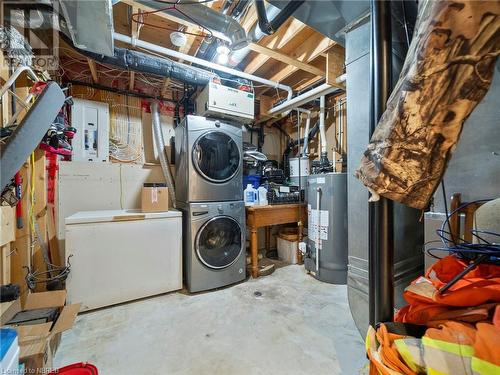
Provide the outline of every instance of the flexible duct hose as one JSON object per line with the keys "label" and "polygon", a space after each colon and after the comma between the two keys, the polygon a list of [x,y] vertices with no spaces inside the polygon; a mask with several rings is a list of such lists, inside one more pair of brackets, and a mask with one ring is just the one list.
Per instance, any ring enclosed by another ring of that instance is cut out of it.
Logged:
{"label": "flexible duct hose", "polygon": [[63,34],[60,34],[63,39],[77,51],[83,55],[101,63],[114,66],[119,68],[176,79],[194,85],[205,85],[209,83],[210,79],[216,76],[215,74],[180,63],[174,61],[163,57],[162,58],[153,56],[140,52],[122,48],[114,47],[114,56],[107,56],[98,54],[80,49],[74,46],[70,38]]}

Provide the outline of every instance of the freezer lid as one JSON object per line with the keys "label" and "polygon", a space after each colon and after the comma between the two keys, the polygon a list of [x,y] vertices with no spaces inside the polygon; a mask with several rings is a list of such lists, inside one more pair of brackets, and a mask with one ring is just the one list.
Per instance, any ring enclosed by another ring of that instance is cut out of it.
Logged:
{"label": "freezer lid", "polygon": [[172,209],[165,212],[155,212],[147,213],[137,209],[130,209],[126,210],[109,210],[87,211],[80,211],[64,219],[66,225],[87,223],[106,222],[129,221],[135,220],[158,219],[182,217],[182,213],[180,211]]}

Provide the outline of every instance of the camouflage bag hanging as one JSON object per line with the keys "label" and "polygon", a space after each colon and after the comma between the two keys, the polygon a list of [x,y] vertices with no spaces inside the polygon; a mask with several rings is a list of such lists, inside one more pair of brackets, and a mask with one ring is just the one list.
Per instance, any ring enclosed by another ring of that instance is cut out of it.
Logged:
{"label": "camouflage bag hanging", "polygon": [[[459,139],[463,123],[486,94],[492,81],[496,58],[500,53],[500,1],[432,1],[426,0],[420,3],[416,29],[399,79],[387,103],[387,109],[381,118],[361,161],[361,166],[354,174],[374,193],[421,210],[427,206],[444,173],[449,159]],[[481,126],[481,124],[470,124],[470,126]]]}

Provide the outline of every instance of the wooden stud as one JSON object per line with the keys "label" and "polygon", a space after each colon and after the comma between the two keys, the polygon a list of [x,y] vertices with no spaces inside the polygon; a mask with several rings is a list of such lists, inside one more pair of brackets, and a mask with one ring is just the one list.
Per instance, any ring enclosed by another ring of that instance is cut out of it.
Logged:
{"label": "wooden stud", "polygon": [[[22,267],[30,266],[31,262],[30,257],[30,224],[28,215],[29,205],[30,207],[28,190],[30,179],[30,168],[27,162],[19,169],[23,183],[21,188],[22,192],[22,198],[21,200],[23,209],[22,211],[23,229],[16,229],[16,240],[11,244],[10,265],[11,269],[10,276],[12,283],[16,283],[20,285],[22,294],[27,291],[27,286],[25,280],[26,271]],[[28,94],[29,87],[25,86],[17,85],[16,90],[16,94],[21,97],[26,97]],[[19,120],[20,121],[25,114],[21,113]]]}
{"label": "wooden stud", "polygon": [[0,281],[1,285],[5,285],[10,284],[11,280],[11,266],[10,261],[11,249],[11,245],[12,244],[8,243],[0,247]]}
{"label": "wooden stud", "polygon": [[259,53],[264,54],[278,61],[280,61],[298,69],[305,71],[318,76],[324,76],[326,72],[322,70],[311,65],[295,59],[287,55],[282,53],[260,45],[255,43],[250,43],[249,48],[254,51]]}
{"label": "wooden stud", "polygon": [[0,246],[5,245],[15,240],[15,232],[16,224],[15,213],[15,209],[9,206],[0,206]]}
{"label": "wooden stud", "polygon": [[[41,238],[38,238],[34,251],[33,257],[34,267],[37,271],[46,271],[47,269],[43,256],[41,242],[47,245],[46,220],[47,209],[46,176],[45,151],[38,149],[34,151],[35,155],[35,168],[34,183],[35,193],[34,210],[33,214],[40,230]],[[37,290],[45,290],[45,285],[39,284]]]}
{"label": "wooden stud", "polygon": [[[9,93],[5,93],[1,99],[1,120],[0,127],[7,125],[9,118],[9,113],[10,108],[9,101]],[[0,53],[0,86],[4,84],[8,80],[9,76],[9,70],[7,62],[2,53]]]}
{"label": "wooden stud", "polygon": [[16,229],[16,241],[12,244],[10,260],[11,264],[11,282],[20,284],[22,293],[27,291],[27,286],[25,280],[25,275],[26,271],[22,268],[30,265],[30,236],[28,211],[29,207],[29,195],[28,193],[30,169],[26,162],[20,170],[21,177],[23,181],[22,190],[23,195],[21,200],[23,208],[22,216],[23,224],[23,228],[19,229]]}

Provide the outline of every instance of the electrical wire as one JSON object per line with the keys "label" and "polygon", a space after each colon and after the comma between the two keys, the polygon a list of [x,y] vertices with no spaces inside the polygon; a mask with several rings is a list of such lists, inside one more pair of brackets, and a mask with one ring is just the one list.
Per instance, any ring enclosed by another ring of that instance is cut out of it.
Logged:
{"label": "electrical wire", "polygon": [[[426,250],[429,255],[436,257],[432,252],[441,251],[450,253],[467,260],[473,260],[480,256],[487,256],[487,261],[500,264],[500,237],[500,233],[483,230],[473,229],[469,232],[477,239],[478,243],[471,243],[467,241],[459,235],[458,236],[452,235],[450,220],[453,215],[458,215],[461,210],[472,204],[483,203],[490,201],[492,199],[483,199],[465,203],[460,206],[447,215],[440,228],[436,232],[443,246],[431,248]],[[499,239],[498,241],[491,242],[483,238],[485,234]],[[444,229],[448,225],[449,231]]]}
{"label": "electrical wire", "polygon": [[[181,5],[200,4],[204,4],[200,2],[187,3],[183,3],[175,2],[176,3],[165,2],[165,4],[171,4],[171,6],[152,11],[133,13],[131,16],[132,21],[140,25],[143,25],[163,30],[166,30],[174,32],[180,32],[184,34],[200,37],[209,38],[213,37],[212,31],[208,29],[187,14],[175,6],[179,4]],[[174,28],[156,25],[144,21],[144,16],[152,15],[161,12],[169,10],[173,10],[178,12],[190,21],[198,26],[207,33],[202,34],[189,32],[185,30],[181,30]]]}

